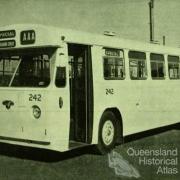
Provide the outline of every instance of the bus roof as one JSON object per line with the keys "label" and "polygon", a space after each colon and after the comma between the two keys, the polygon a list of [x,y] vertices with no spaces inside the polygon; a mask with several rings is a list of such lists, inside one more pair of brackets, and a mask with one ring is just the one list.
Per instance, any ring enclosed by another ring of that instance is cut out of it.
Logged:
{"label": "bus roof", "polygon": [[65,29],[48,26],[43,25],[31,24],[14,24],[16,25],[11,25],[0,28],[0,49],[24,48],[29,47],[41,47],[50,46],[57,47],[61,46],[62,40],[63,38],[65,42],[91,45],[97,45],[105,47],[114,48],[119,48],[143,51],[150,52],[161,53],[165,54],[180,55],[180,49],[156,44],[147,43],[131,40],[120,38],[119,37],[102,35],[90,33],[78,31],[70,29]]}

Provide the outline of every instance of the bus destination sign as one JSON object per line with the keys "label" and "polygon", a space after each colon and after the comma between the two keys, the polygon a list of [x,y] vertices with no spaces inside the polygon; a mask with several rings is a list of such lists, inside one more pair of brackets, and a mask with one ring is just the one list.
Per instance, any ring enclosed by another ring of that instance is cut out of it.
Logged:
{"label": "bus destination sign", "polygon": [[20,34],[20,40],[22,45],[26,45],[35,43],[35,31],[33,30],[28,30],[26,31],[22,31]]}
{"label": "bus destination sign", "polygon": [[16,34],[15,30],[8,30],[6,31],[0,31],[0,39],[12,38],[16,36]]}
{"label": "bus destination sign", "polygon": [[109,49],[105,49],[105,55],[110,56],[120,56],[120,51],[117,49],[111,49],[107,48]]}
{"label": "bus destination sign", "polygon": [[5,40],[7,41],[3,40],[5,41],[0,41],[0,48],[4,48],[15,47],[16,45],[16,44],[15,40]]}

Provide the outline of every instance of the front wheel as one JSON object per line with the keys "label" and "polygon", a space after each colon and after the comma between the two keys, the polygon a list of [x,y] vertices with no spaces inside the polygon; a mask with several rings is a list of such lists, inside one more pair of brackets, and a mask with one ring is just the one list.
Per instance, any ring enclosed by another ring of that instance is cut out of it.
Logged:
{"label": "front wheel", "polygon": [[115,145],[117,138],[117,120],[115,115],[110,111],[105,111],[107,112],[104,112],[101,118],[99,128],[98,143],[97,147],[98,151],[102,154],[105,154],[111,151],[115,146]]}

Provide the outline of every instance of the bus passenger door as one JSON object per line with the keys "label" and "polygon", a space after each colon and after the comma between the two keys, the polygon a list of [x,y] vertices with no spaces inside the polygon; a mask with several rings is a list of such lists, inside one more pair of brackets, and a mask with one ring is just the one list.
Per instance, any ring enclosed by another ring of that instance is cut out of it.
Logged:
{"label": "bus passenger door", "polygon": [[93,97],[92,78],[91,57],[90,46],[73,44],[68,44],[69,66],[69,70],[70,104],[70,116],[71,120],[70,127],[70,140],[77,142],[90,143],[92,138],[92,119],[93,113],[92,115],[93,109]]}

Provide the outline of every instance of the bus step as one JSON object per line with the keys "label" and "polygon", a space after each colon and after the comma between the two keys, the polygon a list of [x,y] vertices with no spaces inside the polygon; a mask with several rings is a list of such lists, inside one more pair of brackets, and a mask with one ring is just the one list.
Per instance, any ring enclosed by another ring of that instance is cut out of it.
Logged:
{"label": "bus step", "polygon": [[69,143],[69,149],[73,149],[79,147],[87,146],[89,144],[86,143],[74,141],[71,140]]}

